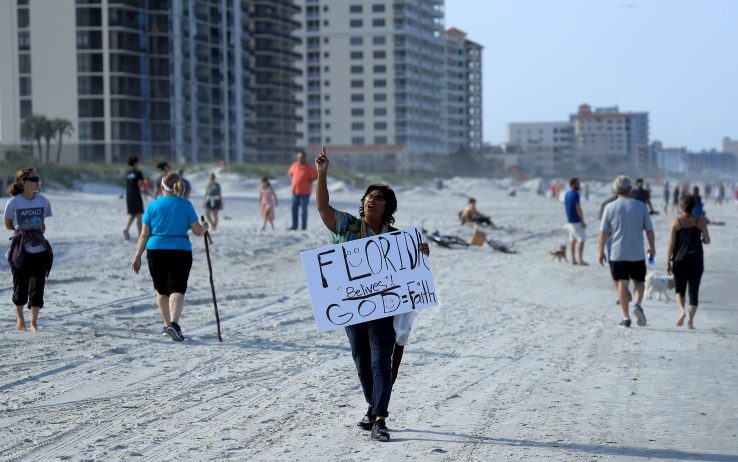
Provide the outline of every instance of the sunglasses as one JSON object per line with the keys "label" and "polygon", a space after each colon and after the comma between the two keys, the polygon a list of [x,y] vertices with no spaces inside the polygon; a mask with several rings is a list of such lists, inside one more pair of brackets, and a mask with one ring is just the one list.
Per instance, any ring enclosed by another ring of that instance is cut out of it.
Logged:
{"label": "sunglasses", "polygon": [[39,182],[40,179],[39,176],[31,176],[33,177],[28,177],[24,180],[26,181],[35,182]]}
{"label": "sunglasses", "polygon": [[365,201],[371,199],[380,202],[385,202],[385,200],[384,196],[380,195],[374,195],[370,194],[366,196],[365,197],[364,199]]}

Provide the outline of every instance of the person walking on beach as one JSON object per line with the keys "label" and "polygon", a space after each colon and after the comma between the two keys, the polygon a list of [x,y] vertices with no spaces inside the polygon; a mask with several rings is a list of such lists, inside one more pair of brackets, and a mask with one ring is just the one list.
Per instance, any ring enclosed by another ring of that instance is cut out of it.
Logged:
{"label": "person walking on beach", "polygon": [[275,210],[278,205],[278,201],[275,190],[271,185],[267,177],[262,177],[259,192],[260,214],[264,221],[261,229],[264,230],[268,222],[273,230],[275,229],[274,224]]}
{"label": "person walking on beach", "polygon": [[4,218],[6,229],[14,231],[7,257],[11,267],[13,286],[12,300],[16,308],[16,330],[25,331],[26,327],[23,309],[27,302],[30,310],[30,327],[33,332],[39,332],[38,321],[39,312],[44,305],[43,299],[46,279],[49,274],[53,260],[53,253],[50,245],[44,236],[46,228],[45,219],[52,216],[51,205],[47,198],[39,193],[40,178],[36,169],[28,167],[17,171],[15,175],[15,182],[6,189],[10,197],[5,207]]}
{"label": "person walking on beach", "polygon": [[309,200],[312,189],[312,184],[318,177],[316,168],[306,162],[306,155],[304,151],[300,151],[297,155],[297,159],[289,168],[288,173],[291,178],[293,196],[291,209],[292,213],[292,226],[288,229],[293,230],[298,230],[298,211],[301,207],[301,229],[305,230],[307,226],[307,217]]}
{"label": "person walking on beach", "polygon": [[678,184],[677,185],[676,184],[672,193],[672,214],[673,214],[677,213],[679,204],[680,194],[680,188]]}
{"label": "person walking on beach", "polygon": [[[583,259],[583,251],[586,238],[584,214],[581,207],[579,191],[580,189],[580,183],[578,178],[572,178],[570,181],[570,188],[566,193],[564,198],[565,210],[567,221],[565,227],[568,233],[570,244],[570,251],[572,258],[572,264],[577,265],[589,265]],[[578,247],[578,258],[575,252]]]}
{"label": "person walking on beach", "polygon": [[[693,209],[691,213],[694,217],[700,218],[701,217],[705,217],[704,204],[700,195],[700,191],[698,186],[694,186],[690,195],[694,198],[695,202]],[[682,211],[684,210],[681,206],[681,200],[680,202],[680,207]]]}
{"label": "person walking on beach", "polygon": [[130,156],[127,163],[130,168],[126,175],[126,196],[127,212],[129,216],[126,226],[123,231],[124,239],[129,241],[130,237],[129,229],[135,219],[137,231],[137,236],[141,234],[142,225],[141,218],[144,211],[142,192],[144,181],[143,173],[138,169],[139,159],[135,156]]}
{"label": "person walking on beach", "polygon": [[157,178],[154,188],[154,199],[155,199],[162,195],[161,182],[164,176],[172,170],[170,165],[166,162],[159,162],[156,167],[162,174]]}
{"label": "person walking on beach", "polygon": [[663,192],[663,205],[664,215],[668,215],[668,207],[669,205],[671,192],[669,183],[667,180],[664,185]]}
{"label": "person walking on beach", "polygon": [[[371,430],[371,438],[380,441],[389,441],[390,433],[386,426],[386,421],[392,388],[393,355],[395,350],[396,334],[393,324],[393,317],[391,316],[345,327],[354,360],[368,409],[358,426],[366,430]],[[317,208],[323,223],[332,234],[334,243],[345,242],[391,231],[397,206],[396,196],[390,187],[385,185],[370,185],[362,197],[359,210],[359,217],[334,209],[330,204],[327,183],[329,161],[324,148],[315,161],[318,173],[316,195]],[[427,242],[419,245],[419,250],[428,256],[430,251]]]}
{"label": "person walking on beach", "polygon": [[650,191],[644,187],[644,182],[642,178],[638,178],[635,184],[636,188],[631,191],[630,196],[632,198],[642,202],[647,205],[650,213],[653,214],[654,210],[650,198]]}
{"label": "person walking on beach", "polygon": [[690,195],[680,199],[681,214],[672,221],[666,253],[667,258],[666,265],[668,275],[673,273],[677,304],[679,309],[679,316],[676,324],[679,328],[683,325],[686,314],[685,305],[685,294],[688,289],[689,301],[689,316],[688,325],[689,329],[694,329],[693,321],[698,307],[698,293],[702,275],[704,270],[703,253],[703,244],[710,244],[710,239],[706,218],[694,216],[693,212],[696,202],[695,197]]}
{"label": "person walking on beach", "polygon": [[141,257],[145,248],[147,252],[148,267],[157,294],[155,299],[165,326],[161,333],[168,335],[175,341],[184,341],[184,336],[179,325],[189,275],[192,264],[192,249],[187,230],[192,230],[195,235],[202,236],[209,227],[207,223],[200,224],[191,202],[183,198],[184,192],[184,185],[177,173],[169,172],[163,178],[161,182],[162,195],[148,206],[143,217],[143,229],[138,241],[131,267],[135,274],[141,269]]}
{"label": "person walking on beach", "polygon": [[211,226],[214,231],[216,230],[219,222],[219,212],[223,207],[223,201],[220,184],[216,181],[216,177],[214,173],[211,173],[205,190],[204,199],[204,206],[206,210],[206,217]]}
{"label": "person walking on beach", "polygon": [[645,285],[646,267],[643,239],[643,230],[647,235],[650,255],[655,258],[655,239],[652,222],[645,204],[630,197],[631,185],[630,179],[626,176],[618,176],[613,183],[613,191],[617,193],[618,199],[606,206],[600,227],[599,244],[599,262],[602,266],[606,260],[605,245],[609,238],[612,242],[610,257],[610,267],[612,278],[618,285],[618,293],[623,316],[620,326],[630,327],[631,323],[629,312],[629,281],[633,279],[635,297],[634,312],[639,326],[645,326],[647,321],[641,303],[643,298]]}

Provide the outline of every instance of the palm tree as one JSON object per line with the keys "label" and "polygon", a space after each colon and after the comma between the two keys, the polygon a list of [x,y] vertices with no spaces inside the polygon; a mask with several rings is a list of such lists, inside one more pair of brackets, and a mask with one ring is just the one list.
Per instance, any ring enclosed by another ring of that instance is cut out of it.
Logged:
{"label": "palm tree", "polygon": [[66,119],[60,118],[54,118],[51,122],[57,136],[58,143],[56,161],[58,165],[60,162],[63,138],[65,136],[70,136],[74,130],[72,122]]}
{"label": "palm tree", "polygon": [[44,121],[41,127],[42,132],[42,136],[45,140],[46,144],[46,163],[50,163],[50,145],[51,141],[56,135],[55,129],[52,124],[52,121],[44,117]]}
{"label": "palm tree", "polygon": [[45,116],[32,114],[23,121],[21,127],[21,137],[30,140],[34,140],[37,142],[39,154],[39,159],[43,160],[41,141],[41,139],[44,135],[44,125],[48,124],[48,120]]}

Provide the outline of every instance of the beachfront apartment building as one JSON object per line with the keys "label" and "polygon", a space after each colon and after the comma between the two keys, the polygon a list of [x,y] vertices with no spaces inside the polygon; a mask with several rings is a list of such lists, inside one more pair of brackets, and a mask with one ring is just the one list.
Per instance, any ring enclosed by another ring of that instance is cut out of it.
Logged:
{"label": "beachfront apartment building", "polygon": [[723,137],[721,144],[722,152],[725,153],[735,154],[738,155],[738,140],[733,140],[728,137]]}
{"label": "beachfront apartment building", "polygon": [[302,135],[299,144],[311,152],[317,151],[321,145],[329,145],[332,153],[350,166],[390,169],[424,167],[427,162],[447,155],[446,119],[444,115],[445,77],[442,0],[300,0],[301,12],[298,20],[304,25],[299,34],[302,41],[299,52],[303,56],[299,98],[302,104],[298,111],[302,121],[298,128]]}
{"label": "beachfront apartment building", "polygon": [[507,145],[516,147],[519,152],[515,154],[520,158],[519,168],[532,167],[532,171],[538,174],[551,174],[557,171],[569,171],[573,168],[576,145],[574,126],[571,122],[560,121],[552,122],[521,122],[508,124],[507,133]]}
{"label": "beachfront apartment building", "polygon": [[570,121],[574,127],[577,157],[581,161],[597,162],[600,166],[615,163],[625,164],[639,168],[647,168],[650,164],[649,133],[649,117],[647,112],[620,112],[618,106],[597,108],[593,111],[589,105],[581,104],[577,113],[570,115]]}
{"label": "beachfront apartment building", "polygon": [[445,97],[446,105],[446,124],[448,147],[448,153],[480,153],[482,145],[482,45],[468,39],[467,34],[457,28],[450,28],[444,32],[446,55],[446,93]]}
{"label": "beachfront apartment building", "polygon": [[0,3],[0,140],[5,145],[27,145],[30,141],[19,138],[22,121],[31,114],[67,118],[77,128],[65,142],[64,162],[89,161],[122,162],[131,154],[146,159],[170,159],[184,162],[224,160],[239,162],[247,160],[286,159],[292,156],[298,135],[296,110],[299,104],[296,98],[299,55],[294,50],[299,41],[293,33],[300,25],[294,18],[300,8],[290,0],[6,0]]}

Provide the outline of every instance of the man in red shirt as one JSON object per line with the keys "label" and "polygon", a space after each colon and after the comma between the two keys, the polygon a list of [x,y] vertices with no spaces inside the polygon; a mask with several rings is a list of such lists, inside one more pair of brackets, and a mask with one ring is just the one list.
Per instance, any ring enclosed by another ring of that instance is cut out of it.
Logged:
{"label": "man in red shirt", "polygon": [[297,161],[290,166],[288,173],[291,177],[293,198],[292,199],[292,226],[288,229],[293,230],[297,230],[298,222],[298,209],[302,207],[301,220],[301,229],[305,231],[307,224],[307,210],[312,189],[312,184],[317,178],[317,172],[314,166],[306,162],[306,152],[300,151],[297,155]]}

